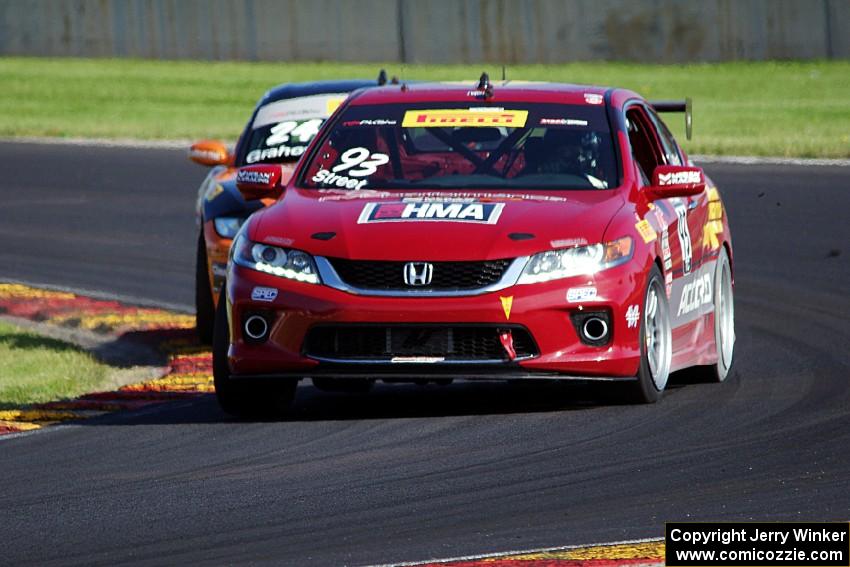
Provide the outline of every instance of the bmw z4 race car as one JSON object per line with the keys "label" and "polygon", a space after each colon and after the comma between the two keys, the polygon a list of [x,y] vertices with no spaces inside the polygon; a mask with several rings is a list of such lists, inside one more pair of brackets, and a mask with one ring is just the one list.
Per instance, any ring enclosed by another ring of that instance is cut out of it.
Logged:
{"label": "bmw z4 race car", "polygon": [[245,165],[270,163],[281,164],[284,182],[291,174],[295,165],[323,123],[352,90],[387,82],[386,75],[382,70],[377,82],[361,80],[333,81],[282,84],[268,91],[257,104],[232,154],[220,140],[202,140],[192,145],[188,153],[191,160],[202,165],[213,166],[199,188],[196,209],[199,233],[197,242],[195,296],[197,333],[202,342],[209,344],[212,340],[215,306],[224,277],[229,249],[237,230],[250,214],[274,201],[269,199],[245,200],[236,188],[235,181],[236,169]]}
{"label": "bmw z4 race car", "polygon": [[550,83],[491,83],[484,75],[478,85],[420,84],[365,89],[351,95],[326,123],[287,183],[278,165],[245,166],[237,174],[237,185],[247,198],[277,197],[277,203],[253,215],[237,233],[228,265],[225,297],[218,307],[213,349],[215,388],[221,407],[231,414],[283,409],[292,401],[298,380],[306,377],[366,388],[376,379],[569,379],[610,381],[637,402],[654,402],[662,396],[672,371],[697,366],[720,382],[729,374],[734,346],[733,255],[729,226],[720,193],[701,168],[693,166],[656,112],[687,109],[684,103],[650,103],[629,90]]}

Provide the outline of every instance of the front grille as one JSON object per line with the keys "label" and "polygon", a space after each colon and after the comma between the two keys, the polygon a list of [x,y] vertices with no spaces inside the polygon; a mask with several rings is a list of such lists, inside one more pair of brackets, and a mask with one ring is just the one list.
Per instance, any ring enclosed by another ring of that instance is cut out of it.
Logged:
{"label": "front grille", "polygon": [[422,286],[408,286],[404,281],[404,270],[407,262],[391,261],[362,261],[331,258],[330,262],[342,281],[356,288],[374,290],[470,290],[479,289],[499,282],[512,260],[507,259],[471,262],[433,262],[433,276],[430,285]]}
{"label": "front grille", "polygon": [[395,357],[441,357],[446,361],[509,360],[499,337],[499,330],[511,329],[517,358],[528,358],[538,354],[538,350],[528,331],[522,327],[512,326],[499,327],[466,325],[460,326],[430,325],[321,325],[310,330],[304,344],[304,355],[326,359],[388,361]]}

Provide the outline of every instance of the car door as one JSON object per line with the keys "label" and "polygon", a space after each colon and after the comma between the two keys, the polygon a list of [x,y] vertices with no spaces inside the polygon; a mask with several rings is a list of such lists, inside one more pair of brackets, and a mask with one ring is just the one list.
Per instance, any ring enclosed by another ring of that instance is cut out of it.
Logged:
{"label": "car door", "polygon": [[[705,221],[705,192],[695,197],[661,199],[654,202],[654,207],[649,214],[655,217],[653,225],[658,227],[661,254],[663,263],[667,294],[670,299],[673,327],[679,327],[693,321],[699,313],[692,313],[691,302],[685,294],[686,287],[702,274],[697,273],[702,262],[702,228]],[[640,170],[643,184],[648,185],[655,167],[659,165],[682,165],[682,158],[673,138],[650,108],[636,101],[626,108],[626,115],[629,137],[633,156]]]}
{"label": "car door", "polygon": [[[704,191],[696,195],[680,199],[677,208],[677,216],[685,220],[691,244],[690,259],[682,264],[690,264],[689,269],[684,272],[689,273],[700,267],[709,260],[710,252],[703,239],[704,227],[708,218],[708,193]],[[646,109],[654,131],[663,151],[665,161],[667,165],[685,165],[677,143],[664,123],[652,109]],[[680,221],[678,227],[684,227],[685,223]]]}

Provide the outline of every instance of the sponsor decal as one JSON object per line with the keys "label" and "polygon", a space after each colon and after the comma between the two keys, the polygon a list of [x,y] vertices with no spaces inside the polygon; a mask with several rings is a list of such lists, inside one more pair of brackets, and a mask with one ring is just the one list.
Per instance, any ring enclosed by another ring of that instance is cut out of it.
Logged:
{"label": "sponsor decal", "polygon": [[661,236],[661,244],[663,265],[665,270],[670,270],[672,267],[672,255],[669,242],[669,233],[666,225],[664,225],[662,229]]}
{"label": "sponsor decal", "polygon": [[718,220],[722,219],[723,213],[723,209],[722,204],[718,201],[708,202],[708,216],[709,220]]}
{"label": "sponsor decal", "polygon": [[274,288],[258,286],[253,288],[251,295],[251,299],[255,301],[268,302],[272,302],[277,298],[278,294],[278,290]]}
{"label": "sponsor decal", "polygon": [[507,320],[509,320],[513,301],[513,296],[503,297],[499,297],[503,311]]}
{"label": "sponsor decal", "polygon": [[224,190],[221,184],[215,184],[207,193],[205,198],[208,202],[213,200],[221,194]]}
{"label": "sponsor decal", "polygon": [[635,227],[645,243],[651,242],[657,238],[657,234],[649,223],[646,219],[644,219],[635,224]]}
{"label": "sponsor decal", "polygon": [[513,127],[523,127],[527,121],[528,110],[508,110],[484,108],[486,109],[414,110],[406,111],[401,125],[406,128],[452,126],[477,127],[492,127],[496,126]]}
{"label": "sponsor decal", "polygon": [[723,232],[724,228],[722,221],[718,220],[710,220],[703,226],[703,238],[702,240],[703,246],[715,250],[721,246],[717,235]]}
{"label": "sponsor decal", "polygon": [[580,237],[577,238],[573,238],[559,239],[550,241],[550,245],[554,248],[563,248],[588,245],[587,239]]}
{"label": "sponsor decal", "polygon": [[707,192],[708,200],[711,201],[719,201],[720,199],[719,193],[716,187],[710,187]]}
{"label": "sponsor decal", "polygon": [[680,244],[683,266],[683,272],[686,274],[691,271],[692,257],[692,243],[688,224],[687,213],[688,211],[687,206],[683,200],[679,199],[674,203],[674,207],[677,217],[677,232]]}
{"label": "sponsor decal", "polygon": [[496,224],[505,203],[460,202],[383,202],[381,203],[367,203],[359,216],[358,224],[385,222],[426,221],[461,222],[469,222],[485,224]]}
{"label": "sponsor decal", "polygon": [[269,171],[239,170],[236,177],[237,183],[249,183],[261,185],[268,185],[272,182],[273,173]]}
{"label": "sponsor decal", "polygon": [[568,302],[572,303],[588,301],[594,301],[597,297],[597,287],[579,287],[577,288],[570,288],[567,292],[566,298]]}
{"label": "sponsor decal", "polygon": [[574,126],[587,126],[589,121],[577,119],[563,118],[542,118],[539,122],[541,126],[546,125]]}
{"label": "sponsor decal", "polygon": [[366,179],[358,179],[352,178],[342,175],[338,175],[326,169],[320,169],[311,179],[314,183],[319,183],[327,187],[332,186],[346,189],[359,190],[366,186],[368,182]]}
{"label": "sponsor decal", "polygon": [[667,297],[670,298],[672,293],[673,277],[671,272],[665,272],[665,288]]}
{"label": "sponsor decal", "polygon": [[422,191],[411,192],[397,191],[390,192],[381,190],[366,189],[358,192],[332,193],[319,197],[319,201],[342,201],[384,198],[393,197],[407,201],[412,200],[420,201],[424,200],[455,201],[467,200],[484,202],[497,201],[503,202],[507,201],[514,202],[526,201],[541,202],[568,202],[567,198],[548,195],[540,195],[516,193],[492,192],[453,191],[449,194],[436,192]]}
{"label": "sponsor decal", "polygon": [[364,126],[381,126],[396,125],[398,121],[389,119],[363,119],[361,120],[355,120],[343,122],[343,127]]}
{"label": "sponsor decal", "polygon": [[252,150],[246,157],[246,162],[250,164],[265,161],[271,159],[275,159],[287,157],[300,157],[306,149],[307,145],[299,146],[294,146],[283,145],[276,147]]}
{"label": "sponsor decal", "polygon": [[701,176],[700,171],[690,170],[665,173],[660,173],[658,176],[658,185],[661,186],[688,184],[697,184],[701,182]]}
{"label": "sponsor decal", "polygon": [[625,316],[628,328],[632,328],[636,327],[640,319],[640,309],[638,305],[634,304],[629,306],[626,312]]}
{"label": "sponsor decal", "polygon": [[266,238],[265,237],[264,241],[269,244],[273,244],[285,246],[290,246],[294,244],[294,239],[290,238],[283,237],[277,236],[270,236]]}
{"label": "sponsor decal", "polygon": [[326,119],[346,99],[347,93],[332,93],[287,99],[273,102],[262,107],[257,113],[251,128],[256,129],[267,125],[284,121],[315,119]]}
{"label": "sponsor decal", "polygon": [[594,93],[584,93],[585,102],[589,104],[598,105],[603,103],[603,95],[598,94]]}
{"label": "sponsor decal", "polygon": [[707,273],[692,281],[686,284],[683,289],[677,313],[677,316],[685,315],[712,301],[712,279],[711,274]]}

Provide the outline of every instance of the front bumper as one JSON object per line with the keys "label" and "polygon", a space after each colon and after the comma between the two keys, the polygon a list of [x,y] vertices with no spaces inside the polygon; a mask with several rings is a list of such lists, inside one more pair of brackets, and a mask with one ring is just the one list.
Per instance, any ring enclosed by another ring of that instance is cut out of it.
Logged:
{"label": "front bumper", "polygon": [[[628,307],[642,304],[645,273],[628,264],[598,274],[529,285],[518,285],[483,295],[456,297],[381,297],[352,294],[325,286],[296,282],[232,264],[229,269],[227,291],[231,339],[228,355],[232,377],[264,377],[407,378],[432,376],[478,379],[570,378],[592,380],[628,380],[636,375],[639,362],[639,323],[628,324]],[[450,360],[422,362],[417,360],[345,361],[320,360],[305,353],[305,339],[312,328],[328,324],[339,325],[369,324],[388,325],[480,325],[498,328],[518,327],[527,330],[536,345],[537,355],[512,361],[508,356],[487,362]],[[581,341],[571,317],[575,312],[608,310],[611,322],[610,339],[604,346],[590,346]],[[270,321],[268,339],[258,343],[246,336],[242,327],[246,315],[260,313]],[[568,288],[594,286],[599,291],[595,300],[571,304],[567,299]],[[252,301],[252,291],[259,286],[279,290],[272,301]]]}

